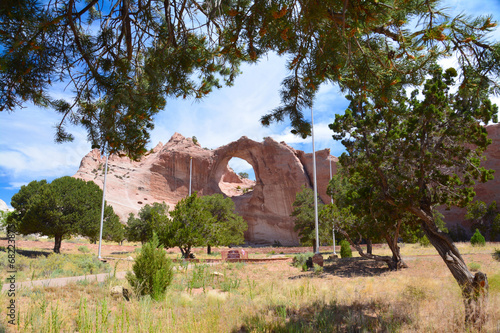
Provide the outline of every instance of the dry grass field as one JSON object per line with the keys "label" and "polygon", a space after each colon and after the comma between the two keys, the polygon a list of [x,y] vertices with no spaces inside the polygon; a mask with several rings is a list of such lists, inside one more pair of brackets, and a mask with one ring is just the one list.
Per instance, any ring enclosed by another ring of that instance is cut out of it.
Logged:
{"label": "dry grass field", "polygon": [[[177,264],[173,282],[163,300],[155,301],[147,297],[131,296],[130,301],[110,294],[111,288],[118,285],[129,288],[127,281],[110,278],[102,283],[83,281],[56,288],[46,287],[27,288],[16,291],[16,326],[8,325],[5,309],[11,298],[5,292],[0,295],[1,312],[0,331],[15,332],[464,332],[464,311],[459,289],[445,265],[432,247],[425,248],[418,245],[407,244],[402,247],[402,253],[410,268],[399,271],[388,271],[384,265],[357,257],[345,259],[325,260],[324,270],[304,271],[292,265],[293,252],[310,250],[305,248],[250,248],[250,257],[259,258],[290,257],[288,261],[272,261],[261,263],[215,263]],[[494,258],[495,249],[500,249],[500,244],[489,243],[486,247],[472,247],[464,242],[457,245],[471,269],[478,269],[488,274],[490,287],[488,319],[484,332],[500,332],[500,261]],[[139,246],[129,245],[123,247],[103,250],[105,255],[123,258],[137,256]],[[65,243],[62,252],[69,256],[76,254],[90,256],[95,252],[92,244],[86,244],[91,253],[82,253],[82,244]],[[125,260],[108,260],[108,267],[102,267],[103,271],[128,270],[132,263]],[[37,259],[22,258],[17,260],[25,260],[26,268],[17,274],[28,280]],[[201,247],[195,251],[198,258],[217,258],[218,253],[208,256]],[[374,248],[374,254],[390,254],[384,245]],[[40,244],[27,249],[33,251],[53,243],[31,242]],[[174,258],[180,256],[176,250],[170,249],[167,256]]]}

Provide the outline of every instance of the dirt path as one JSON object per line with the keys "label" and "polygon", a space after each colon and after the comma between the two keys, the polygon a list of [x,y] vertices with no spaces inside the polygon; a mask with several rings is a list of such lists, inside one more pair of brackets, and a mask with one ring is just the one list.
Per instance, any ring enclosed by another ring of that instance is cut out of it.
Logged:
{"label": "dirt path", "polygon": [[[97,274],[82,276],[66,277],[46,279],[42,280],[29,281],[19,282],[15,283],[15,290],[18,291],[25,288],[31,288],[40,286],[43,287],[57,287],[64,286],[70,283],[84,280],[102,282],[113,275],[113,273],[105,273]],[[116,278],[121,279],[125,278],[126,272],[116,272]],[[9,290],[12,285],[8,283],[2,285],[2,292]]]}

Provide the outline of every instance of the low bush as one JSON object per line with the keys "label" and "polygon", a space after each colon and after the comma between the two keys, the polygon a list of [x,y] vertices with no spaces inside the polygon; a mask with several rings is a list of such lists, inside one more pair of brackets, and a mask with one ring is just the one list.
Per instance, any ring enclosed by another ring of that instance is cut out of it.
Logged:
{"label": "low bush", "polygon": [[292,261],[292,265],[295,267],[303,269],[304,266],[306,266],[306,270],[307,270],[306,261],[314,255],[312,252],[307,252],[309,253],[300,253],[294,256]]}
{"label": "low bush", "polygon": [[493,258],[498,261],[500,261],[500,249],[496,249],[495,247],[495,252],[493,254]]}
{"label": "low bush", "polygon": [[323,267],[319,265],[314,263],[313,266],[314,274],[317,275],[321,275],[319,274],[323,273]]}
{"label": "low bush", "polygon": [[90,249],[86,246],[80,246],[79,248],[78,246],[78,251],[84,253],[89,253],[90,251]]}
{"label": "low bush", "polygon": [[470,271],[475,272],[479,271],[481,267],[480,263],[472,262],[468,264],[468,267]]}
{"label": "low bush", "polygon": [[477,228],[475,232],[473,235],[470,240],[471,245],[476,246],[485,246],[486,244],[485,238],[482,235],[478,229]]}
{"label": "low bush", "polygon": [[159,241],[157,235],[154,233],[152,240],[144,245],[139,255],[136,258],[132,269],[134,273],[128,272],[126,278],[131,286],[138,295],[149,295],[156,300],[160,300],[164,297],[166,289],[171,283],[173,276],[173,269],[171,261],[167,258],[164,249],[159,247]]}
{"label": "low bush", "polygon": [[429,239],[425,235],[421,237],[418,240],[419,244],[423,247],[429,247],[431,245]]}
{"label": "low bush", "polygon": [[342,240],[340,243],[341,248],[340,251],[341,258],[348,258],[352,257],[352,250],[351,250],[349,242],[346,240]]}

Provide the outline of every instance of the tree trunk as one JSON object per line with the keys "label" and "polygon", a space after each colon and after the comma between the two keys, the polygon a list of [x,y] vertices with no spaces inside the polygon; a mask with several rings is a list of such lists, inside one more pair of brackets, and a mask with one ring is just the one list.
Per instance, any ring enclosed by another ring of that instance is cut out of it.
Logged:
{"label": "tree trunk", "polygon": [[55,235],[54,239],[55,239],[54,243],[54,247],[53,249],[54,253],[60,253],[61,244],[62,242],[62,235]]}
{"label": "tree trunk", "polygon": [[211,245],[207,245],[207,255],[210,255],[211,253]]}
{"label": "tree trunk", "polygon": [[480,330],[486,319],[486,310],[488,299],[488,282],[486,274],[478,272],[474,275],[470,272],[459,252],[448,235],[442,232],[436,227],[430,207],[418,208],[413,207],[409,209],[421,219],[421,225],[423,230],[430,242],[436,249],[462,290],[462,294],[465,307],[465,323],[468,328],[473,327]]}
{"label": "tree trunk", "polygon": [[190,250],[191,248],[190,246],[188,247],[179,247],[181,251],[182,254],[182,258],[187,259],[188,259],[192,258]]}
{"label": "tree trunk", "polygon": [[357,250],[361,257],[374,260],[377,261],[381,261],[385,262],[388,266],[390,270],[397,270],[401,268],[407,268],[407,266],[401,266],[397,264],[400,262],[395,262],[394,259],[394,255],[393,257],[376,255],[365,253],[360,245],[352,241],[352,240],[349,235],[346,231],[339,227],[337,227],[338,230],[351,245]]}
{"label": "tree trunk", "polygon": [[367,247],[367,254],[372,255],[373,253],[373,248],[371,239],[366,239]]}
{"label": "tree trunk", "polygon": [[407,264],[403,260],[400,252],[400,248],[397,242],[399,236],[399,232],[396,232],[393,238],[391,238],[388,234],[384,235],[385,238],[390,248],[393,255],[392,258],[392,264],[395,268],[395,270],[401,269],[404,268],[408,268]]}

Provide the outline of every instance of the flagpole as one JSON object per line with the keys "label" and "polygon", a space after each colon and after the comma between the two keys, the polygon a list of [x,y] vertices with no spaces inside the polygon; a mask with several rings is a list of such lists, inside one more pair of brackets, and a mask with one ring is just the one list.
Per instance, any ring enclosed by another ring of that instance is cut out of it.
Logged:
{"label": "flagpole", "polygon": [[103,194],[101,212],[100,229],[99,242],[98,255],[98,259],[102,259],[101,252],[102,241],[103,227],[104,214],[105,206],[105,202],[106,182],[106,178],[108,169],[108,165],[109,153],[106,157],[103,187]]}
{"label": "flagpole", "polygon": [[190,157],[190,170],[189,185],[189,196],[191,196],[192,179],[192,157]]}
{"label": "flagpole", "polygon": [[313,184],[314,190],[314,198],[315,220],[315,227],[316,247],[316,254],[319,254],[319,242],[318,211],[317,188],[316,162],[315,146],[314,133],[314,123],[313,112],[313,108],[311,105],[311,130],[312,138],[313,160],[313,170],[314,186]]}
{"label": "flagpole", "polygon": [[[333,254],[336,255],[336,250],[335,233],[335,228],[334,224],[332,228],[333,242]],[[331,154],[329,157],[330,169],[330,181],[333,178],[332,175]],[[331,197],[331,203],[333,206],[333,194]]]}

